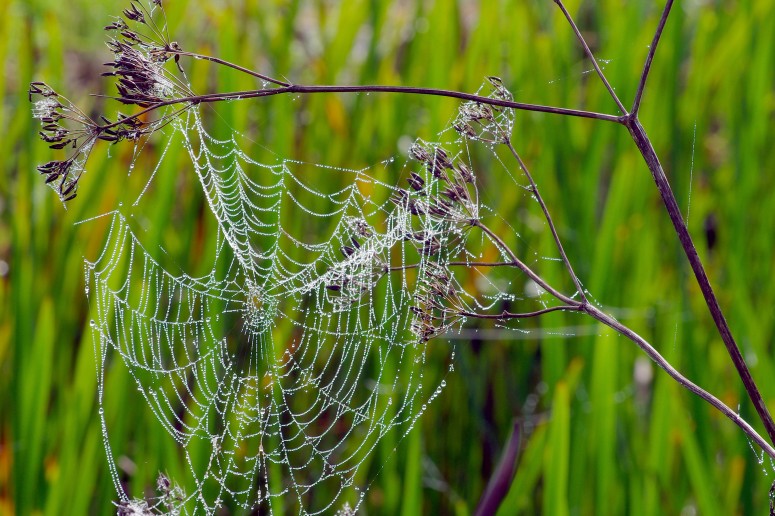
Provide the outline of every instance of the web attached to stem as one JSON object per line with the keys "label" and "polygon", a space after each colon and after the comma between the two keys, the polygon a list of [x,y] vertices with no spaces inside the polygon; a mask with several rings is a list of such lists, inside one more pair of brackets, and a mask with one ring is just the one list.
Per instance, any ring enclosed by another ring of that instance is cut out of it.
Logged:
{"label": "web attached to stem", "polygon": [[[364,468],[381,438],[394,429],[404,436],[446,383],[426,383],[423,371],[430,339],[461,325],[466,311],[482,308],[480,302],[466,296],[449,264],[474,258],[466,249],[471,220],[478,218],[479,205],[473,174],[462,155],[450,156],[440,147],[418,141],[410,151],[424,166],[400,172],[411,188],[405,189],[374,178],[389,162],[361,171],[287,161],[269,165],[253,160],[239,148],[237,132],[229,140],[218,140],[207,133],[198,108],[192,108],[170,124],[183,142],[218,225],[219,241],[214,268],[205,276],[172,275],[150,256],[120,211],[114,212],[108,240],[99,258],[86,263],[88,293],[94,316],[100,404],[105,403],[105,374],[118,355],[160,424],[183,451],[193,483],[159,497],[153,510],[211,513],[223,504],[251,509],[270,508],[272,499],[296,499],[300,511],[312,514],[361,504],[368,481]],[[124,492],[111,448],[107,419],[100,411],[114,481],[125,506],[140,502]],[[343,184],[339,187],[310,186],[316,177],[321,184]]]}
{"label": "web attached to stem", "polygon": [[[212,269],[202,276],[170,273],[143,243],[121,207],[111,214],[110,230],[100,255],[85,266],[98,370],[100,417],[112,478],[120,497],[119,513],[214,513],[222,506],[262,512],[282,507],[309,514],[357,510],[379,465],[371,465],[374,452],[389,432],[404,437],[446,384],[443,378],[425,379],[425,361],[434,346],[454,357],[454,350],[438,338],[459,329],[468,318],[522,301],[494,270],[508,269],[510,278],[522,276],[502,241],[480,224],[483,208],[466,141],[495,146],[505,142],[514,122],[512,111],[478,103],[465,103],[452,125],[457,135],[454,152],[419,140],[408,150],[413,163],[400,169],[391,160],[360,170],[282,160],[266,164],[246,153],[245,137],[231,128],[224,139],[209,134],[199,101],[177,101],[194,97],[189,85],[164,67],[180,49],[166,34],[166,24],[153,22],[160,4],[134,1],[123,17],[106,28],[121,35],[110,42],[121,102],[143,107],[164,105],[147,122],[121,115],[106,126],[74,116],[68,101],[40,83],[29,94],[58,100],[56,106],[39,115],[50,140],[74,145],[74,158],[38,167],[50,180],[72,185],[58,193],[71,200],[86,156],[95,140],[133,140],[140,151],[153,133],[168,132],[162,158],[178,142],[184,149],[217,226]],[[125,488],[117,458],[132,451],[112,449],[110,433],[108,378],[116,366],[126,369],[161,427],[177,445],[188,469],[183,479],[159,474],[156,497],[146,498]],[[499,78],[488,78],[491,97],[512,99]],[[79,133],[60,125],[59,119],[85,126]],[[546,307],[545,297],[538,291],[529,302]]]}

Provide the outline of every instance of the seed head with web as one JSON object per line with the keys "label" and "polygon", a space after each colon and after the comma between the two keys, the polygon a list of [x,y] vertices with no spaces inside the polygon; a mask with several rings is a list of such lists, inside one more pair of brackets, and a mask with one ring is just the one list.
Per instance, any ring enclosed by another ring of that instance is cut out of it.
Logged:
{"label": "seed head with web", "polygon": [[[76,114],[68,120],[87,128],[75,136],[60,134],[59,121],[75,111],[44,84],[32,85],[31,94],[41,97],[35,108],[48,136],[76,147],[72,166],[46,164],[41,172],[68,188],[77,183],[92,144],[99,138],[114,143],[127,138],[141,143],[160,130],[184,147],[218,229],[213,270],[200,277],[168,272],[136,234],[121,207],[111,213],[111,228],[100,256],[86,263],[87,291],[92,309],[101,406],[106,403],[106,369],[123,363],[156,419],[181,450],[189,470],[187,480],[159,476],[156,499],[141,499],[127,492],[120,476],[104,410],[99,412],[113,479],[120,496],[119,511],[211,513],[224,505],[271,510],[273,499],[295,500],[301,513],[325,513],[345,506],[359,508],[369,484],[368,463],[380,440],[392,431],[405,436],[444,384],[426,383],[423,370],[430,340],[454,330],[471,314],[513,297],[497,289],[485,300],[462,285],[453,267],[477,260],[485,247],[498,248],[488,236],[470,236],[483,210],[465,140],[501,143],[512,122],[510,111],[476,103],[463,104],[453,127],[461,135],[454,153],[438,144],[418,141],[408,150],[412,163],[395,173],[392,159],[373,167],[357,170],[280,159],[264,164],[243,151],[240,132],[218,139],[207,131],[202,105],[195,100],[178,102],[177,98],[195,98],[186,80],[166,66],[183,51],[167,37],[160,3],[134,1],[123,17],[105,28],[119,35],[108,44],[115,56],[106,75],[116,77],[120,101],[159,114],[148,120],[123,116],[102,126]],[[489,78],[493,98],[511,98],[498,79]],[[60,196],[69,201],[71,191],[60,188]]]}

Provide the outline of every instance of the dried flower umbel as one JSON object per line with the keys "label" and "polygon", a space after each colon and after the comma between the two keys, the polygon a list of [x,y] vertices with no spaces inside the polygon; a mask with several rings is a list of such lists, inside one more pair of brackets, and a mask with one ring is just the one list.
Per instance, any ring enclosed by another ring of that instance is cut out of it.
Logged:
{"label": "dried flower umbel", "polygon": [[[113,69],[101,75],[117,78],[116,84],[119,94],[118,101],[127,104],[134,104],[146,108],[157,105],[177,96],[192,96],[193,94],[188,87],[165,69],[164,65],[173,55],[180,71],[179,58],[180,46],[175,42],[171,42],[165,28],[158,26],[154,21],[153,12],[148,10],[140,1],[133,0],[129,8],[122,11],[125,19],[117,18],[112,24],[106,25],[105,30],[114,33],[114,38],[108,42],[108,48],[114,53],[114,61],[104,64]],[[154,3],[157,7],[162,4]]]}
{"label": "dried flower umbel", "polygon": [[113,122],[102,116],[103,124],[99,124],[79,109],[67,99],[42,82],[32,82],[28,91],[29,99],[33,106],[33,116],[41,121],[40,138],[55,150],[70,150],[69,156],[64,159],[53,160],[38,166],[37,170],[46,177],[45,182],[55,190],[63,202],[74,199],[77,194],[78,183],[85,170],[85,164],[97,140],[101,140],[114,143],[124,140],[136,140],[158,127],[154,124],[145,124],[138,119],[118,114],[118,122]]}
{"label": "dried flower umbel", "polygon": [[[494,144],[506,143],[509,139],[513,128],[514,110],[473,101],[461,105],[458,116],[453,124],[453,128],[465,139]],[[490,90],[489,98],[505,101],[513,101],[513,96],[499,77],[489,76],[485,84],[480,88],[479,92],[488,85]]]}
{"label": "dried flower umbel", "polygon": [[419,197],[413,198],[408,191],[399,189],[394,196],[394,202],[407,208],[413,215],[428,214],[435,218],[449,222],[458,227],[470,226],[479,217],[478,208],[478,195],[474,175],[468,166],[460,160],[455,161],[442,146],[430,146],[418,140],[409,149],[409,156],[424,164],[427,171],[436,181],[436,188],[428,189],[424,178],[416,172],[411,172],[407,180],[410,187]]}
{"label": "dried flower umbel", "polygon": [[[101,116],[99,122],[92,119],[67,99],[43,82],[32,82],[29,88],[29,99],[32,104],[33,116],[41,122],[40,138],[52,149],[71,151],[66,158],[48,162],[36,167],[64,203],[76,197],[79,180],[84,172],[86,162],[97,140],[115,143],[124,140],[137,140],[154,132],[193,104],[183,102],[183,107],[149,122],[142,122],[137,113],[129,116],[119,113],[115,122]],[[120,102],[149,109],[163,105],[170,99],[179,96],[193,95],[188,88],[164,69],[164,65],[179,49],[178,43],[170,42],[166,34],[153,20],[153,13],[137,0],[132,0],[130,7],[122,12],[126,20],[119,18],[104,28],[119,35],[107,43],[114,54],[114,61],[105,64],[113,69],[101,75],[115,78]],[[135,29],[129,24],[147,28],[150,35]],[[161,7],[161,1],[152,1],[152,6]]]}
{"label": "dried flower umbel", "polygon": [[[411,311],[413,315],[411,330],[424,342],[444,333],[451,327],[465,318],[462,314],[469,313],[459,295],[459,288],[448,268],[449,258],[457,252],[466,232],[477,224],[479,216],[478,193],[473,172],[458,156],[453,156],[443,147],[418,140],[408,149],[409,156],[422,165],[424,170],[411,172],[406,180],[410,189],[396,188],[391,199],[398,207],[406,212],[410,227],[422,227],[422,230],[409,230],[404,239],[414,244],[421,259],[418,276],[418,288]],[[410,222],[415,219],[422,219],[417,225]]]}
{"label": "dried flower umbel", "polygon": [[53,160],[38,166],[37,170],[46,177],[46,181],[57,193],[62,201],[68,201],[76,197],[78,181],[82,175],[85,162],[95,142],[101,135],[99,125],[70,102],[43,82],[32,82],[28,91],[29,99],[33,106],[33,116],[41,122],[40,138],[52,149],[59,150],[65,149],[72,150],[68,158],[61,160]]}
{"label": "dried flower umbel", "polygon": [[450,271],[445,265],[432,261],[427,261],[418,280],[418,289],[414,299],[414,304],[410,309],[414,316],[411,325],[411,330],[423,341],[427,341],[446,332],[457,323],[461,322],[464,318],[461,314],[466,311],[458,293],[460,287],[456,284]]}

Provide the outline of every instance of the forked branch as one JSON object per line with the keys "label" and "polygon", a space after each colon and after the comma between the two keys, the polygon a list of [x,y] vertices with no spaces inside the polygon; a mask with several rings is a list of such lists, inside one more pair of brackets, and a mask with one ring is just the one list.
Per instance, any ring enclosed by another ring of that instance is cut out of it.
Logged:
{"label": "forked branch", "polygon": [[[666,175],[645,130],[639,122],[638,115],[647,80],[650,72],[654,57],[673,4],[673,0],[668,0],[664,7],[644,64],[633,104],[633,108],[621,118],[621,123],[627,127],[634,142],[638,148],[651,173],[660,194],[663,203],[704,297],[707,306],[721,338],[767,433],[771,443],[775,443],[775,423],[761,395],[727,323],[698,254]],[[585,52],[592,61],[601,80],[605,84],[613,98],[621,108],[621,104],[597,63],[581,33],[576,27],[560,0],[555,0],[572,26]]]}
{"label": "forked branch", "polygon": [[[712,317],[771,441],[775,443],[775,425],[730,331],[683,219],[667,178],[646,132],[637,119],[655,52],[666,24],[673,2],[668,0],[663,11],[642,70],[632,109],[628,112],[600,67],[582,34],[561,0],[554,0],[572,28],[586,55],[620,111],[619,115],[517,102],[510,99],[440,89],[403,86],[373,85],[299,85],[277,79],[218,58],[185,52],[157,26],[137,17],[129,18],[134,22],[150,26],[151,36],[133,31],[124,21],[118,21],[107,28],[121,35],[109,43],[117,56],[108,75],[117,77],[119,94],[115,99],[125,104],[142,108],[133,114],[119,116],[115,121],[91,119],[45,84],[33,83],[30,88],[30,97],[36,96],[35,115],[43,124],[42,136],[54,149],[73,148],[73,154],[66,160],[49,162],[38,167],[48,183],[54,184],[61,198],[66,201],[74,197],[84,162],[97,139],[115,143],[124,139],[135,140],[148,136],[187,109],[201,104],[288,94],[353,93],[390,93],[448,97],[483,105],[620,123],[626,127],[651,172],[669,216],[694,273]],[[510,150],[528,179],[551,230],[557,248],[577,290],[578,299],[555,288],[518,258],[499,236],[478,220],[470,222],[494,242],[509,261],[497,264],[482,262],[481,266],[509,266],[519,269],[562,304],[534,312],[490,314],[464,313],[458,315],[485,318],[510,318],[538,316],[552,311],[563,310],[584,312],[634,342],[677,382],[706,401],[729,418],[771,457],[775,458],[775,449],[735,412],[709,393],[682,376],[643,338],[613,318],[590,304],[565,252],[547,207],[530,173],[509,140]],[[182,57],[205,59],[217,65],[228,67],[267,82],[262,89],[195,95],[179,79],[171,78],[163,63],[171,59],[177,61]],[[175,111],[149,123],[143,116],[169,106],[176,106]]]}

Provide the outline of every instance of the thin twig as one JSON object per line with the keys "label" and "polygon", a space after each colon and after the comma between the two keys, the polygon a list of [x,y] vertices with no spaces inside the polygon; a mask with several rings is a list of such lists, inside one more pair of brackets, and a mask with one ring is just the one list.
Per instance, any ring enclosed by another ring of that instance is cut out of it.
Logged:
{"label": "thin twig", "polygon": [[551,312],[560,311],[583,311],[583,305],[577,302],[571,305],[567,305],[555,306],[531,312],[515,313],[504,311],[499,314],[486,314],[475,312],[461,311],[454,312],[457,315],[474,318],[483,319],[505,320],[510,319],[519,319],[537,317]]}
{"label": "thin twig", "polygon": [[668,0],[663,10],[658,26],[656,30],[644,65],[632,108],[630,113],[637,118],[646,82],[650,71],[654,56],[673,3],[673,0]]}
{"label": "thin twig", "polygon": [[215,57],[197,53],[167,48],[166,53],[190,57],[197,59],[209,61],[218,64],[226,66],[268,82],[275,84],[282,87],[286,87],[291,86],[291,84],[258,72],[249,69],[228,61]]}
{"label": "thin twig", "polygon": [[[607,121],[623,124],[623,117],[603,113],[516,102],[450,90],[401,86],[368,85],[362,86],[298,85],[292,85],[270,89],[263,89],[239,91],[226,93],[215,93],[174,98],[156,103],[134,114],[118,120],[114,123],[98,126],[100,130],[108,129],[125,123],[160,108],[181,103],[197,104],[265,97],[284,94],[347,93],[389,93],[412,94],[453,98],[520,110],[546,113]],[[131,99],[127,99],[120,97],[109,97],[124,103],[136,103]]]}
{"label": "thin twig", "polygon": [[[491,267],[516,266],[516,262],[486,262],[464,261],[452,261],[445,264],[445,265],[450,266],[477,267]],[[399,266],[394,266],[387,269],[390,271],[398,271],[419,268],[421,264],[411,264]]]}
{"label": "thin twig", "polygon": [[513,260],[515,266],[521,270],[537,284],[546,291],[562,302],[571,305],[577,305],[580,303],[574,300],[558,291],[551,286],[542,278],[520,260],[511,248],[496,234],[480,221],[477,220],[472,223],[475,227],[478,227],[493,240],[496,244],[507,256]]}
{"label": "thin twig", "polygon": [[554,0],[555,2],[561,10],[574,32],[586,55],[590,60],[597,74],[609,92],[622,114],[627,114],[627,110],[619,99],[614,90],[605,76],[597,61],[583,36],[561,0]]}
{"label": "thin twig", "polygon": [[[631,329],[589,303],[583,303],[573,300],[561,295],[545,281],[539,277],[517,259],[514,251],[483,224],[477,224],[481,229],[496,241],[497,245],[514,260],[515,266],[521,269],[552,295],[566,303],[567,306],[552,307],[536,312],[535,317],[544,313],[559,310],[573,310],[583,312],[600,322],[611,328],[637,345],[661,368],[666,371],[668,375],[689,391],[703,399],[730,419],[754,442],[770,457],[775,458],[775,448],[736,412],[710,393],[697,385],[687,378],[677,370],[647,341]],[[509,312],[498,315],[489,314],[463,313],[459,314],[484,319],[503,319],[508,318],[503,316]],[[533,314],[514,314],[515,318],[519,316],[525,317]]]}
{"label": "thin twig", "polygon": [[692,382],[675,369],[654,347],[638,334],[612,317],[608,315],[591,305],[585,305],[584,311],[595,319],[616,331],[636,344],[661,368],[672,378],[689,391],[703,399],[730,419],[754,442],[770,457],[775,458],[775,448],[765,439],[735,411],[707,391]]}
{"label": "thin twig", "polygon": [[518,163],[521,169],[530,183],[532,192],[540,206],[554,239],[555,244],[559,252],[567,270],[570,275],[578,293],[584,303],[588,302],[582,286],[578,277],[575,273],[564,249],[552,218],[535,182],[527,167],[512,144],[510,136],[505,137],[505,143]]}

